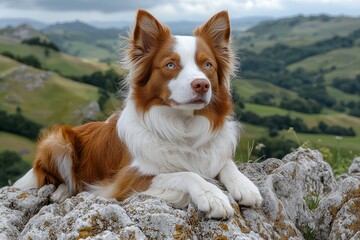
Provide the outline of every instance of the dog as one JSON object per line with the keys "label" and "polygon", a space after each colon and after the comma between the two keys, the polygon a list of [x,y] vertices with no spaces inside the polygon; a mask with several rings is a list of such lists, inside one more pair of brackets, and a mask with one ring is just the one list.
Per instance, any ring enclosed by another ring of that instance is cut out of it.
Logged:
{"label": "dog", "polygon": [[173,36],[169,29],[148,12],[144,10],[138,10],[134,27],[129,37],[126,52],[126,61],[129,72],[126,80],[128,88],[127,96],[122,110],[114,113],[104,122],[92,122],[77,127],[59,126],[49,131],[40,138],[35,159],[32,169],[13,185],[18,188],[25,189],[34,187],[39,188],[48,184],[53,184],[58,188],[51,196],[52,201],[61,202],[80,191],[89,191],[104,197],[123,200],[136,193],[141,193],[166,200],[180,207],[184,207],[191,201],[210,218],[225,219],[232,217],[234,212],[227,196],[215,185],[205,180],[205,178],[217,178],[239,204],[252,207],[259,207],[263,201],[257,186],[238,170],[233,159],[239,136],[240,125],[232,116],[232,103],[230,89],[230,79],[235,69],[235,58],[230,46],[230,21],[227,11],[219,12],[202,25],[194,30],[194,36]]}

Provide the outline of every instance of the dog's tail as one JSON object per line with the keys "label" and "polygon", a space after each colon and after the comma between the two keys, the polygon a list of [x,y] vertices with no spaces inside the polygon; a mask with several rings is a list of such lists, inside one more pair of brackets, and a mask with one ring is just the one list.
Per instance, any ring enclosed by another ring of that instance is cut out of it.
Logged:
{"label": "dog's tail", "polygon": [[34,169],[30,169],[25,175],[16,181],[13,185],[14,187],[19,188],[25,190],[25,189],[34,188],[38,188],[38,182],[35,174],[33,170]]}
{"label": "dog's tail", "polygon": [[48,184],[53,184],[57,186],[63,183],[66,185],[70,193],[76,192],[76,182],[73,175],[73,164],[76,160],[76,157],[74,147],[76,140],[76,134],[70,127],[64,126],[58,126],[43,134],[39,142],[33,168],[28,173],[17,181],[13,186],[21,189],[38,188]]}

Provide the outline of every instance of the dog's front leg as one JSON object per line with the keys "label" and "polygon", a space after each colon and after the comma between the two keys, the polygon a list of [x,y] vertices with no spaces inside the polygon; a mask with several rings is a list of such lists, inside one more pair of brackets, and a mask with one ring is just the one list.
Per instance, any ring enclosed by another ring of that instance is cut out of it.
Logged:
{"label": "dog's front leg", "polygon": [[225,186],[230,193],[234,198],[241,205],[253,207],[259,207],[261,204],[263,199],[262,198],[258,188],[255,185],[255,184],[239,171],[235,164],[232,160],[228,160],[222,169],[219,174],[219,179]]}
{"label": "dog's front leg", "polygon": [[155,176],[148,190],[144,192],[145,194],[161,198],[178,205],[179,206],[188,204],[190,199],[197,206],[199,210],[207,213],[207,217],[217,219],[227,219],[233,216],[234,212],[227,196],[216,186],[206,181],[196,173],[190,172],[176,172],[178,173],[159,174]]}

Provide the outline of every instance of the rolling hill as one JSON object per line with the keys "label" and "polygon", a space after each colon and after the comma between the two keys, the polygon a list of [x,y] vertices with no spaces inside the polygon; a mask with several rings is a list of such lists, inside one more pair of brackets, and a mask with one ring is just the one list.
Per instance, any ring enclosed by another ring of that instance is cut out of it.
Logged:
{"label": "rolling hill", "polygon": [[84,23],[77,21],[76,22],[62,23],[51,25],[44,29],[43,32],[54,42],[59,46],[61,50],[67,53],[78,57],[98,60],[105,59],[116,59],[116,54],[122,45],[122,41],[118,40],[120,35],[125,35],[127,30],[121,30],[113,28],[107,29],[99,29]]}
{"label": "rolling hill", "polygon": [[235,46],[243,48],[248,48],[254,51],[258,52],[265,48],[273,45],[277,43],[283,43],[292,46],[299,46],[311,44],[318,41],[330,38],[336,35],[339,36],[345,36],[359,28],[360,18],[340,16],[341,17],[332,17],[325,15],[321,15],[319,16],[309,16],[311,17],[300,16],[262,22],[235,37]]}
{"label": "rolling hill", "polygon": [[43,68],[53,71],[58,72],[66,76],[81,76],[86,74],[90,74],[96,71],[108,69],[106,68],[110,67],[105,64],[100,63],[91,61],[85,61],[70,55],[60,52],[55,51],[51,49],[46,50],[44,47],[24,44],[8,41],[0,40],[0,53],[8,52],[14,55],[23,57],[31,55],[35,56],[40,62]]}
{"label": "rolling hill", "polygon": [[17,108],[20,108],[24,116],[45,126],[49,126],[59,123],[74,125],[79,124],[88,119],[92,119],[100,117],[101,113],[97,104],[98,96],[98,88],[86,84],[75,82],[69,79],[62,77],[55,73],[32,68],[14,61],[6,57],[0,56],[0,66],[2,66],[0,86],[0,98],[1,100],[0,109],[11,113],[15,112]]}

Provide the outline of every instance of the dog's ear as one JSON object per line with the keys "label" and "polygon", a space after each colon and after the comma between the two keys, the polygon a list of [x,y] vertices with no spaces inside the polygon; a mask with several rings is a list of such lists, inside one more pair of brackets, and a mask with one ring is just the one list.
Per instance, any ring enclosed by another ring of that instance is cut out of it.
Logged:
{"label": "dog's ear", "polygon": [[195,28],[194,35],[197,36],[202,37],[206,39],[211,41],[214,45],[214,47],[220,50],[224,47],[228,47],[230,40],[230,22],[229,18],[228,13],[227,11],[221,11],[212,17],[205,23],[201,26],[196,29]]}
{"label": "dog's ear", "polygon": [[132,38],[133,47],[142,51],[143,54],[148,52],[166,37],[170,36],[170,31],[167,27],[162,25],[157,19],[148,12],[144,10],[138,10],[137,14],[136,21],[133,33]]}

